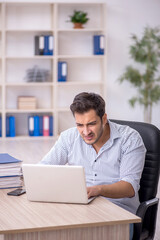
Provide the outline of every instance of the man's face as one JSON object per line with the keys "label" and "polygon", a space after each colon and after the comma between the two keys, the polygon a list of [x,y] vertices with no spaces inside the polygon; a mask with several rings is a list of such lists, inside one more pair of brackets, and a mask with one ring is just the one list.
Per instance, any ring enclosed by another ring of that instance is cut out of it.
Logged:
{"label": "man's face", "polygon": [[106,114],[102,117],[102,121],[101,119],[98,115],[97,117],[96,111],[92,109],[87,112],[83,113],[84,114],[79,113],[75,113],[75,119],[77,127],[78,130],[81,136],[86,143],[92,145],[98,142],[102,135],[104,130],[104,127],[106,123],[107,119]]}

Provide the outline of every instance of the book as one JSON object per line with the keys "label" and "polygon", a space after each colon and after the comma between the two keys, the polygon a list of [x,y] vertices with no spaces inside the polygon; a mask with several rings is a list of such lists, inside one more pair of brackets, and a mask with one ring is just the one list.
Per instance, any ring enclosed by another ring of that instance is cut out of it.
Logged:
{"label": "book", "polygon": [[36,105],[37,101],[36,102],[36,97],[28,96],[19,96],[18,99],[18,109],[36,109]]}
{"label": "book", "polygon": [[4,177],[0,177],[0,189],[12,188],[16,188],[24,186],[23,185],[23,181],[21,176],[2,176]]}
{"label": "book", "polygon": [[16,164],[17,167],[17,162],[19,164],[23,161],[13,157],[7,153],[0,153],[0,168],[5,166],[9,166],[6,164],[14,165]]}
{"label": "book", "polygon": [[13,157],[7,153],[1,153],[0,156],[0,188],[7,188],[16,187],[20,187],[23,185],[22,176],[22,172],[21,167],[22,161],[18,159]]}
{"label": "book", "polygon": [[61,61],[63,62],[58,62],[58,82],[66,82],[67,80],[67,62]]}
{"label": "book", "polygon": [[49,116],[45,115],[44,117],[43,115],[43,136],[49,136]]}
{"label": "book", "polygon": [[93,37],[93,41],[94,51],[93,49],[94,55],[104,55],[104,35],[94,35]]}

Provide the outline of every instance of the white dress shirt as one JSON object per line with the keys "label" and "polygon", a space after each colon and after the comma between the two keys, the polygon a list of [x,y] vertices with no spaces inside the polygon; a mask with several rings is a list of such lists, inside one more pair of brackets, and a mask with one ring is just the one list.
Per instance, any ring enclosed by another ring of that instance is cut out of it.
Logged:
{"label": "white dress shirt", "polygon": [[80,135],[76,127],[75,128],[71,128],[61,133],[60,137],[53,147],[41,161],[40,164],[45,164],[62,165],[67,163],[70,165],[76,165],[83,166],[85,170],[86,180],[87,186],[99,185],[104,184],[110,184],[115,183],[122,180],[131,183],[133,187],[135,192],[135,196],[131,198],[108,199],[114,203],[135,214],[139,204],[139,198],[138,196],[139,184],[144,164],[146,150],[143,143],[142,139],[138,132],[131,128],[127,126],[121,125],[108,121],[110,128],[110,137],[108,141],[103,145],[97,154],[94,148],[90,145],[86,144]]}

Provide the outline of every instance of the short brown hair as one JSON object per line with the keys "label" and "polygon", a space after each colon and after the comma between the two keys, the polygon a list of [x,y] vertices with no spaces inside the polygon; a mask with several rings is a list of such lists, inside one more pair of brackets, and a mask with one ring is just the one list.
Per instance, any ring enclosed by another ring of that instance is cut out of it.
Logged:
{"label": "short brown hair", "polygon": [[83,113],[87,112],[92,109],[95,110],[97,115],[102,119],[103,116],[105,112],[105,102],[103,98],[99,95],[94,93],[82,92],[75,96],[75,97],[72,104],[70,106],[70,111],[71,109],[73,116],[75,113],[75,112],[79,113]]}

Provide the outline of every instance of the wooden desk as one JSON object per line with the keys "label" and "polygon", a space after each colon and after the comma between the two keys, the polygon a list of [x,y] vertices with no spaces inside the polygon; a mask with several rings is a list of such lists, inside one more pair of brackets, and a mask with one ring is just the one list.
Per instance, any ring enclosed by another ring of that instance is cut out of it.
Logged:
{"label": "wooden desk", "polygon": [[49,203],[29,202],[26,197],[26,194],[16,197],[7,195],[8,190],[0,190],[0,240],[105,240],[129,240],[129,223],[140,222],[140,218],[126,211],[101,197],[96,199],[88,205],[67,204]]}

